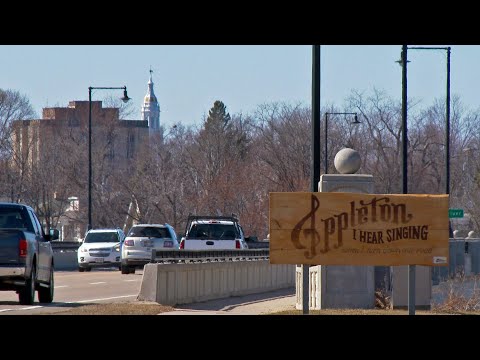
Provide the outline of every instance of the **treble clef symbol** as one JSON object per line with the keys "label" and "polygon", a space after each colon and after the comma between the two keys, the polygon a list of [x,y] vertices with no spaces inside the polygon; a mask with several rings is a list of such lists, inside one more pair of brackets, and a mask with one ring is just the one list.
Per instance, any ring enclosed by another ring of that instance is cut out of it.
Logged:
{"label": "treble clef symbol", "polygon": [[294,245],[296,249],[305,249],[306,247],[300,243],[299,239],[303,224],[310,218],[311,220],[311,224],[310,229],[303,230],[305,237],[311,236],[310,250],[305,251],[305,256],[309,259],[313,258],[316,254],[316,247],[320,242],[320,237],[318,233],[315,228],[315,211],[319,208],[320,204],[318,199],[313,195],[311,195],[311,211],[297,223],[292,231],[291,236],[291,240]]}

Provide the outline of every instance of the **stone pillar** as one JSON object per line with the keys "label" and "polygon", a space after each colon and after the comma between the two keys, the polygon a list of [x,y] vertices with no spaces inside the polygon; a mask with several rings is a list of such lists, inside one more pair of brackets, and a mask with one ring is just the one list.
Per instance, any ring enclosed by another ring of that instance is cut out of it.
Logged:
{"label": "stone pillar", "polygon": [[[428,266],[420,266],[418,264],[415,268],[415,309],[430,310],[431,306],[432,290],[432,267]],[[402,266],[392,266],[392,305],[394,309],[408,309],[408,265]]]}
{"label": "stone pillar", "polygon": [[[341,308],[375,308],[375,287],[374,266],[320,265],[310,267],[310,309]],[[360,156],[355,150],[347,148],[339,151],[336,155],[334,163],[336,168],[341,174],[325,174],[321,176],[319,183],[319,192],[325,192],[374,193],[373,175],[354,174],[360,167]],[[302,292],[298,291],[302,285],[297,279],[297,298],[296,309],[302,309]]]}
{"label": "stone pillar", "polygon": [[[327,266],[320,265],[316,266],[318,274],[316,287],[320,298],[315,301],[318,309],[331,308],[374,308],[375,304],[375,277],[374,266],[329,265]],[[340,192],[373,193],[374,184],[372,175],[353,174],[326,174],[321,176],[319,187],[319,192]]]}
{"label": "stone pillar", "polygon": [[[415,268],[415,309],[420,309],[429,310],[431,307],[433,276],[433,272],[432,267],[416,265]],[[391,266],[392,278],[392,283],[391,304],[394,309],[408,309],[408,297],[409,285],[408,281],[409,275],[409,268],[407,264],[403,266]]]}
{"label": "stone pillar", "polygon": [[[320,298],[320,290],[317,285],[319,284],[318,279],[320,275],[319,270],[319,266],[309,266],[309,309],[320,309],[318,302]],[[302,303],[303,295],[303,269],[302,265],[296,265],[296,276],[295,280],[296,288],[296,309],[303,310],[303,301]]]}

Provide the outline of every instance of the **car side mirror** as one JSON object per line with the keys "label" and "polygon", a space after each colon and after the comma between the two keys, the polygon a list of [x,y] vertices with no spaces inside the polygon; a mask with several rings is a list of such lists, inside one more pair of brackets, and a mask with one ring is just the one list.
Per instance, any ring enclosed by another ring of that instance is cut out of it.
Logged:
{"label": "car side mirror", "polygon": [[47,238],[48,241],[58,240],[59,238],[59,230],[57,229],[50,229]]}

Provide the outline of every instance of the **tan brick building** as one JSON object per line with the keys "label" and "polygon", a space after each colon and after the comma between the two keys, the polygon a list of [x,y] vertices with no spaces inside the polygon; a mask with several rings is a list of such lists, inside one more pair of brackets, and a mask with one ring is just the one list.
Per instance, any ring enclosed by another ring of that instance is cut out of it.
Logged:
{"label": "tan brick building", "polygon": [[[89,101],[70,101],[68,107],[60,107],[44,108],[42,119],[15,121],[13,125],[14,129],[13,138],[14,151],[18,154],[22,153],[24,158],[29,158],[29,162],[40,161],[45,148],[42,139],[54,139],[59,136],[64,136],[66,132],[72,134],[72,138],[83,139],[87,144],[88,138]],[[125,160],[134,158],[142,144],[148,141],[148,120],[119,120],[119,108],[102,108],[102,101],[92,101],[92,153],[99,150],[93,148],[94,144],[100,141],[108,144],[109,157],[122,166],[126,165]]]}
{"label": "tan brick building", "polygon": [[[12,144],[14,153],[18,164],[23,163],[23,169],[35,166],[40,166],[53,156],[62,156],[62,160],[70,158],[73,163],[72,168],[78,169],[78,176],[82,181],[86,182],[88,174],[88,135],[89,101],[70,101],[67,107],[53,107],[43,108],[42,119],[28,120],[18,120],[13,122]],[[147,120],[120,120],[118,108],[102,108],[102,101],[92,101],[92,155],[93,171],[99,173],[96,167],[101,163],[102,171],[108,172],[108,166],[120,171],[126,170],[131,163],[140,153],[143,146],[148,144],[149,138],[149,125]],[[80,210],[85,211],[87,203],[87,192],[85,188],[78,191],[80,193],[64,193],[60,187],[54,191],[66,199],[70,197],[78,197]],[[77,237],[79,232],[84,233],[84,225],[63,224],[72,228],[64,228],[64,238]]]}

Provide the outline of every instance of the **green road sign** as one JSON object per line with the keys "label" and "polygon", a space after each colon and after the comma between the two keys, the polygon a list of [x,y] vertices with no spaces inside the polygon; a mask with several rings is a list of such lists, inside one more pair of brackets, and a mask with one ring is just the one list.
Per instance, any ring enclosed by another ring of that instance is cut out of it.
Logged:
{"label": "green road sign", "polygon": [[463,218],[464,216],[464,210],[462,209],[449,209],[449,218]]}

